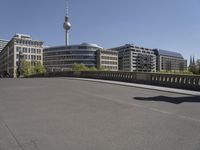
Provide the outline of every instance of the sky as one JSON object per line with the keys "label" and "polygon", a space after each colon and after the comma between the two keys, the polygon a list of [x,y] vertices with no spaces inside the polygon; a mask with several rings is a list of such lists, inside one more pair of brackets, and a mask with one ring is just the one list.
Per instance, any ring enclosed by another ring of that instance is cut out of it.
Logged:
{"label": "sky", "polygon": [[[70,44],[79,44],[84,42],[97,44],[102,47],[107,48],[115,47],[130,43],[148,48],[158,48],[178,52],[182,54],[188,61],[191,55],[200,58],[200,0],[69,0],[69,19],[72,26],[70,33]],[[34,39],[44,41],[46,46],[53,46],[64,45],[65,41],[65,32],[63,28],[65,9],[65,0],[0,0],[0,39],[11,39],[14,34],[17,33],[30,34]]]}

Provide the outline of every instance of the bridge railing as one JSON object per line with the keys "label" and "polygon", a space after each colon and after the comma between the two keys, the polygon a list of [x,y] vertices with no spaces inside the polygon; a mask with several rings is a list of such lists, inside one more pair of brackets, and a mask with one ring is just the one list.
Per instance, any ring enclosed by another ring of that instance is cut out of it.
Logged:
{"label": "bridge railing", "polygon": [[135,83],[139,83],[144,84],[161,86],[168,87],[191,90],[200,91],[200,76],[186,75],[166,74],[150,73],[130,72],[121,72],[101,71],[68,71],[66,72],[54,72],[42,74],[35,75],[29,76],[32,77],[71,77],[86,78],[99,79],[108,80],[119,81]]}

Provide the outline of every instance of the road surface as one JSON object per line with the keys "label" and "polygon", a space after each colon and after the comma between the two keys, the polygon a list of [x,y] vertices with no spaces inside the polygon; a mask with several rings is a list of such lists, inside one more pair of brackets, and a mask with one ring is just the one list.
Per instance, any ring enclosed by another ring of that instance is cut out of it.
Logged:
{"label": "road surface", "polygon": [[39,79],[0,79],[0,150],[200,150],[200,97],[179,94],[167,92],[109,84],[88,81],[74,80],[67,78],[47,78]]}

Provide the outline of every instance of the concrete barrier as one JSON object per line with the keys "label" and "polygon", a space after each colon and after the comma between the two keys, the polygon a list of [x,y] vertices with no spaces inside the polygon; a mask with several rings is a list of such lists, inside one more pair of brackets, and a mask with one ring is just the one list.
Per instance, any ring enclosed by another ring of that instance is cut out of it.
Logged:
{"label": "concrete barrier", "polygon": [[108,80],[119,81],[137,83],[161,86],[174,88],[191,90],[200,91],[200,76],[186,75],[163,74],[154,73],[150,73],[130,72],[121,72],[101,71],[68,71],[66,72],[53,72],[42,74],[38,74],[30,76],[30,78],[39,77],[71,77],[86,78],[99,79]]}

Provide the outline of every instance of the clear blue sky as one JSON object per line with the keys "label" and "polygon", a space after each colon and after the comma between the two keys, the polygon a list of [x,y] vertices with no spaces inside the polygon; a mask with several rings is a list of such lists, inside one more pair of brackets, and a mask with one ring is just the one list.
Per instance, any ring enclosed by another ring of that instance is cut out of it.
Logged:
{"label": "clear blue sky", "polygon": [[[70,21],[73,27],[70,31],[70,44],[78,44],[84,42],[95,43],[105,48],[109,48],[122,45],[127,43],[131,43],[150,48],[158,48],[180,52],[188,59],[190,55],[194,55],[200,59],[200,0],[69,0],[70,11],[69,9]],[[63,25],[65,9],[65,0],[1,0],[0,7],[0,38],[9,39],[16,33],[30,34],[34,39],[43,40],[47,46],[64,45],[64,32]]]}

